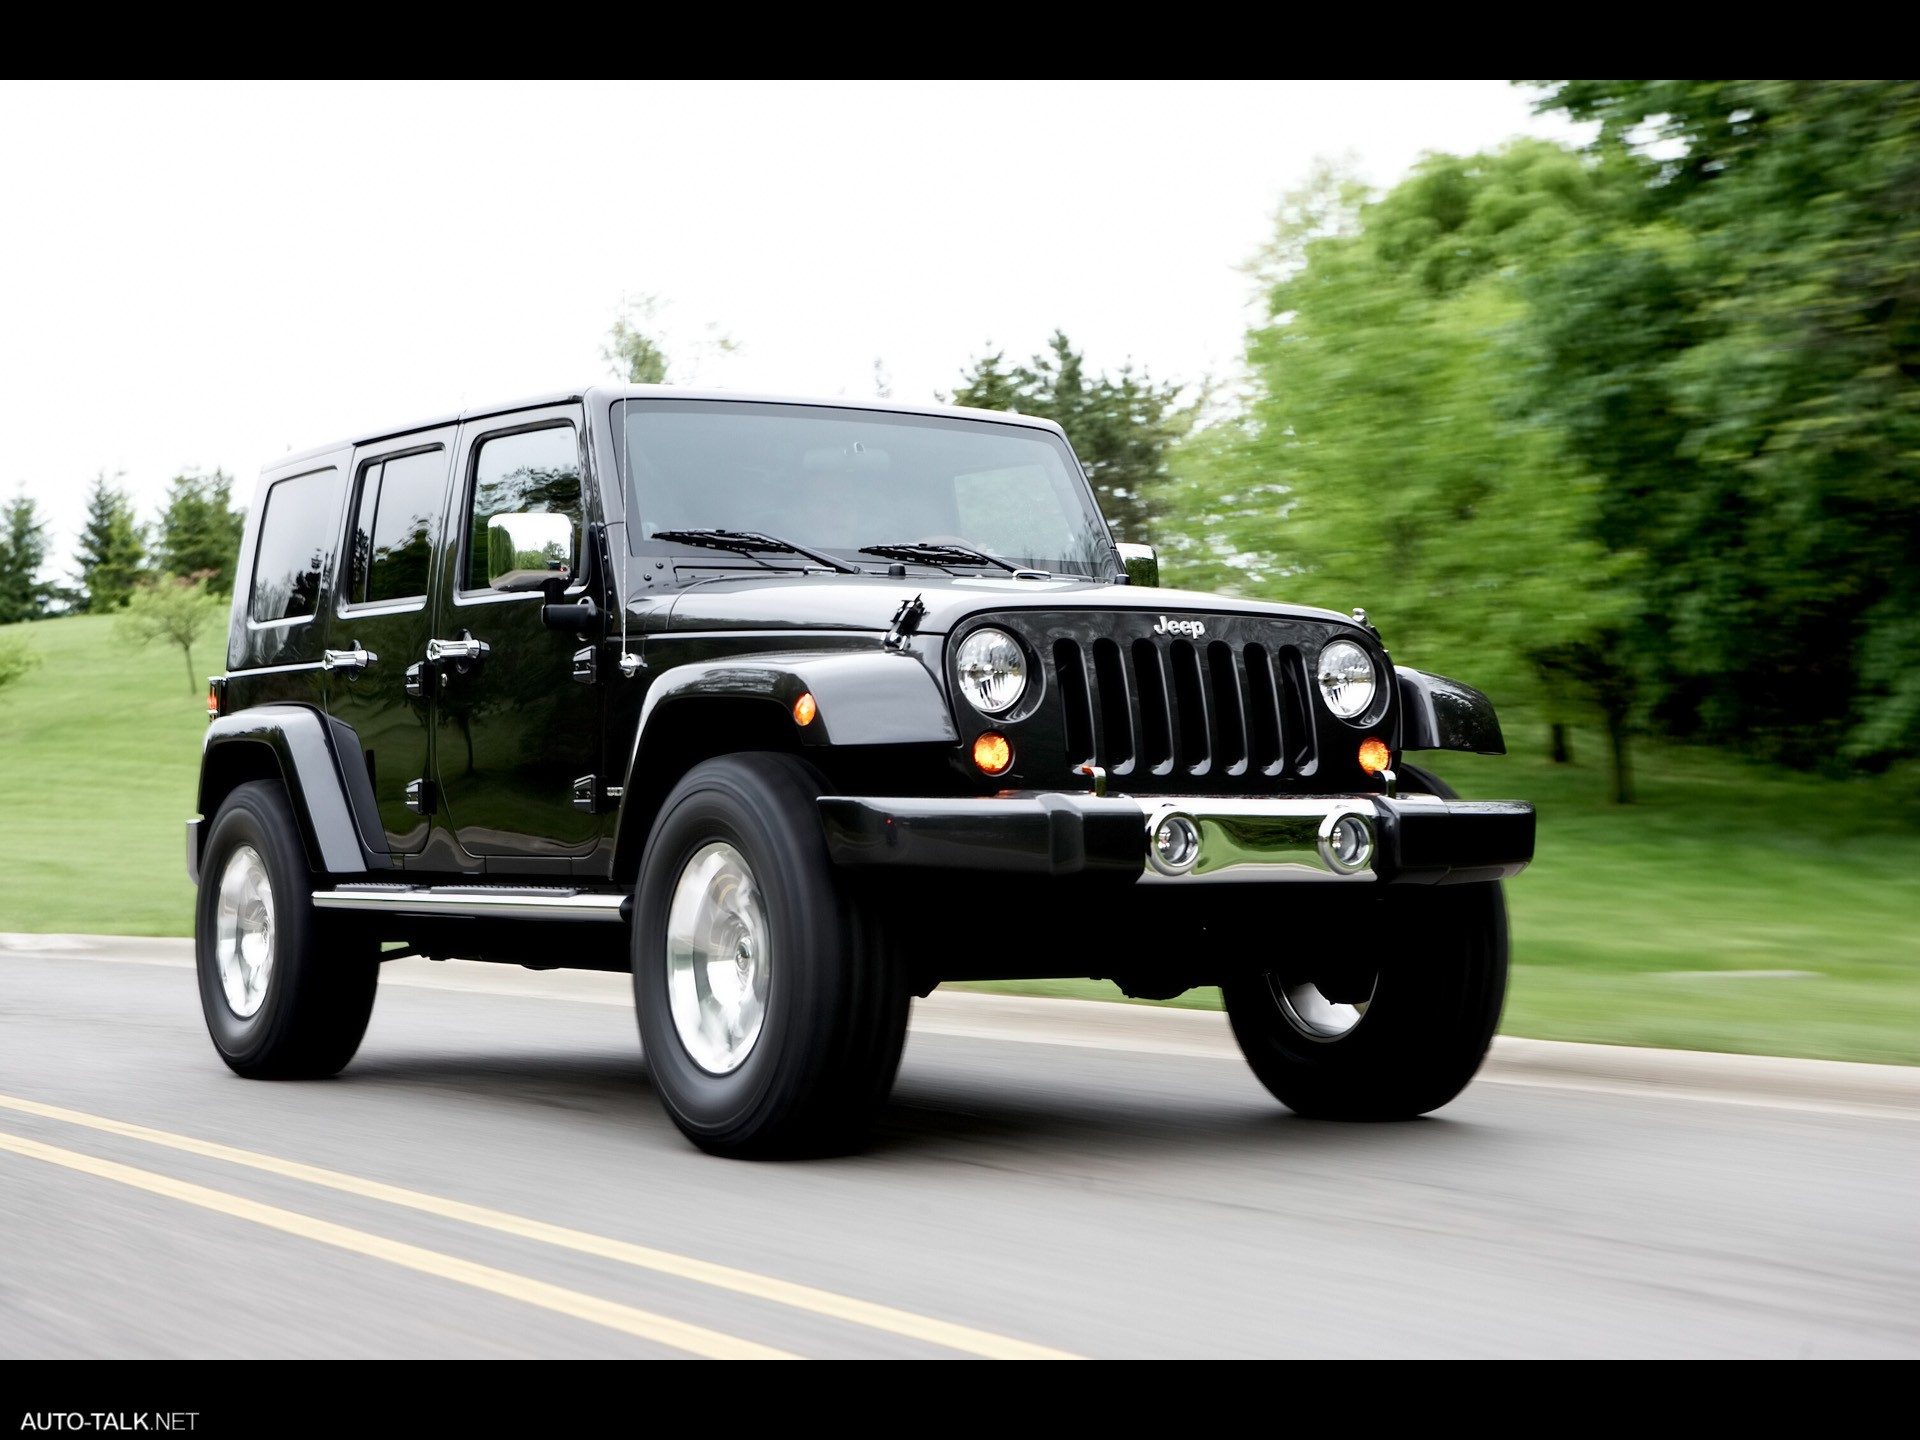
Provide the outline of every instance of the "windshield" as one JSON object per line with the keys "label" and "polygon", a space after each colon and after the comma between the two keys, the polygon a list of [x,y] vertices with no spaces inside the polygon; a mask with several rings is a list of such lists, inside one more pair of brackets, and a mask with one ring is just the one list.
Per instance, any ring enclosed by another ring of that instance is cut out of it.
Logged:
{"label": "windshield", "polygon": [[[621,401],[632,542],[637,551],[660,532],[712,530],[751,531],[841,557],[866,569],[884,570],[890,560],[860,553],[867,546],[961,545],[1022,566],[1061,574],[1105,578],[1115,567],[1109,533],[1064,442],[1053,433],[1014,424],[742,401]],[[929,552],[944,568],[976,568],[950,552]],[[797,563],[787,556],[767,552],[759,558],[778,564]]]}

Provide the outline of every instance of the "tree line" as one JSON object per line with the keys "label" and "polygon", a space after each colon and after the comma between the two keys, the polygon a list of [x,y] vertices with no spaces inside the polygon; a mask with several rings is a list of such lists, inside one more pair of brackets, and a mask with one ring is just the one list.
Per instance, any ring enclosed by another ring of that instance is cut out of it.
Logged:
{"label": "tree line", "polygon": [[[219,471],[175,476],[155,524],[142,524],[126,491],[101,473],[89,489],[87,512],[67,582],[45,575],[49,547],[35,501],[20,492],[0,512],[0,627],[63,614],[115,614],[118,631],[128,642],[143,646],[158,641],[181,648],[191,691],[203,682],[192,660],[194,647],[212,625],[232,587],[245,517],[232,503],[232,478]],[[12,636],[0,638],[0,692],[39,662],[39,654]]]}
{"label": "tree line", "polygon": [[175,476],[157,518],[151,525],[141,522],[125,489],[101,473],[89,488],[86,517],[76,547],[72,570],[64,582],[45,574],[50,548],[35,500],[20,492],[0,512],[0,625],[31,621],[58,614],[112,612],[126,608],[137,592],[164,579],[190,578],[214,596],[230,596],[245,516],[233,505],[232,478],[219,470]]}

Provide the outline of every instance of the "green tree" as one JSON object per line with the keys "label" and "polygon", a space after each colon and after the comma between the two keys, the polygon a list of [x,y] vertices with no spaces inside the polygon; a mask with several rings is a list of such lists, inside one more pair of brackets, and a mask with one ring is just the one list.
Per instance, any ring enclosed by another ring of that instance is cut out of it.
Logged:
{"label": "green tree", "polygon": [[[692,383],[707,362],[738,350],[738,343],[710,322],[699,337],[672,339],[660,317],[665,306],[653,295],[644,295],[622,302],[601,353],[616,378],[633,384],[667,384],[671,375],[680,383]],[[680,373],[673,374],[676,361],[669,356],[669,347],[680,356]]]}
{"label": "green tree", "polygon": [[204,573],[189,577],[162,575],[139,586],[117,618],[115,627],[123,638],[142,647],[157,641],[171,644],[182,649],[191,691],[197,691],[203,682],[192,661],[193,646],[206,634],[225,607],[210,588],[211,576]]}
{"label": "green tree", "polygon": [[1600,530],[1609,545],[1645,553],[1640,642],[1654,715],[1664,726],[1804,765],[1841,757],[1873,767],[1920,751],[1920,323],[1920,81],[1552,81],[1542,105],[1599,125],[1592,161],[1631,186],[1631,211],[1532,284],[1540,398],[1602,484]]}
{"label": "green tree", "polygon": [[628,303],[616,317],[602,352],[603,357],[613,368],[616,377],[633,384],[665,384],[669,368],[669,359],[653,332],[657,301],[650,295]]}
{"label": "green tree", "polygon": [[28,645],[24,639],[16,636],[0,639],[0,695],[12,684],[41,662],[38,653]]}
{"label": "green tree", "polygon": [[138,524],[126,492],[109,482],[104,472],[96,476],[88,496],[87,517],[78,542],[76,579],[84,592],[84,608],[92,614],[122,608],[145,573],[146,544],[143,527]]}
{"label": "green tree", "polygon": [[0,511],[0,626],[43,618],[58,590],[40,576],[47,553],[44,523],[39,520],[35,501],[21,492]]}
{"label": "green tree", "polygon": [[957,405],[1035,415],[1058,422],[1066,432],[1099,497],[1102,509],[1119,540],[1147,542],[1157,527],[1163,493],[1170,483],[1169,454],[1176,443],[1191,430],[1207,391],[1183,404],[1183,384],[1158,384],[1128,363],[1114,375],[1088,376],[1083,355],[1074,350],[1066,334],[1056,331],[1046,352],[1008,369],[1003,351],[975,359],[948,401]]}
{"label": "green tree", "polygon": [[1347,608],[1362,605],[1393,646],[1422,665],[1463,677],[1563,724],[1568,693],[1594,705],[1613,735],[1618,799],[1631,799],[1626,739],[1634,722],[1632,670],[1618,637],[1630,618],[1632,557],[1608,552],[1595,532],[1596,485],[1555,428],[1535,415],[1529,379],[1528,298],[1517,277],[1562,252],[1610,202],[1597,173],[1560,147],[1527,141],[1487,156],[1433,156],[1378,201],[1326,166],[1282,207],[1275,240],[1256,268],[1268,285],[1269,321],[1249,334],[1250,399],[1235,422],[1201,431],[1180,455],[1186,535],[1170,552],[1169,573],[1200,584]]}
{"label": "green tree", "polygon": [[209,593],[223,596],[231,593],[245,519],[244,513],[232,507],[232,478],[217,469],[211,474],[192,472],[175,477],[171,483],[161,517],[155,557],[159,571],[171,575],[205,575]]}

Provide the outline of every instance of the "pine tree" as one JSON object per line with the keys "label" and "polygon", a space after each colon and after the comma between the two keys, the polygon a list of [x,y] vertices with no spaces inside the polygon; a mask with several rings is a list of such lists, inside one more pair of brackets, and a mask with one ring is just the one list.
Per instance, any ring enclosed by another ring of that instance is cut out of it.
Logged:
{"label": "pine tree", "polygon": [[176,477],[171,483],[161,521],[156,557],[160,571],[176,575],[208,574],[208,593],[225,596],[231,593],[245,517],[231,506],[232,478],[219,469],[210,474],[190,473]]}
{"label": "pine tree", "polygon": [[44,524],[38,519],[36,502],[21,491],[0,513],[0,626],[43,618],[55,588],[39,576],[47,553]]}
{"label": "pine tree", "polygon": [[1003,351],[975,360],[950,400],[957,405],[1022,413],[1053,420],[1064,428],[1098,495],[1102,510],[1119,540],[1146,541],[1159,511],[1159,498],[1169,478],[1168,452],[1191,428],[1203,397],[1182,405],[1180,384],[1156,384],[1144,373],[1136,375],[1129,363],[1116,376],[1087,377],[1082,353],[1076,352],[1064,332],[1055,332],[1046,354],[1035,356],[1029,365],[1005,369]]}
{"label": "pine tree", "polygon": [[145,572],[146,544],[144,528],[138,524],[126,492],[109,483],[104,473],[97,476],[89,493],[87,517],[78,542],[76,577],[85,591],[84,608],[91,613],[100,613],[123,607]]}

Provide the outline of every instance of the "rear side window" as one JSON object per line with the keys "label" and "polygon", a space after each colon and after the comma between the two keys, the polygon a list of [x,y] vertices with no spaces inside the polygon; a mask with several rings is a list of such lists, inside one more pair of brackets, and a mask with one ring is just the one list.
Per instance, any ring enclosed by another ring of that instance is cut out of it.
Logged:
{"label": "rear side window", "polygon": [[275,482],[266,490],[257,541],[250,614],[254,622],[310,618],[316,610],[328,559],[326,537],[333,531],[338,470],[330,468]]}
{"label": "rear side window", "polygon": [[475,463],[464,589],[487,590],[493,575],[536,568],[563,577],[571,575],[576,559],[582,511],[579,448],[572,426],[560,426],[492,437],[481,442]]}
{"label": "rear side window", "polygon": [[352,537],[352,558],[348,597],[354,604],[423,599],[427,595],[429,570],[440,521],[447,469],[446,451],[440,446],[431,450],[369,463],[362,472],[356,522]]}

